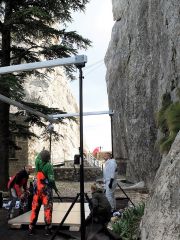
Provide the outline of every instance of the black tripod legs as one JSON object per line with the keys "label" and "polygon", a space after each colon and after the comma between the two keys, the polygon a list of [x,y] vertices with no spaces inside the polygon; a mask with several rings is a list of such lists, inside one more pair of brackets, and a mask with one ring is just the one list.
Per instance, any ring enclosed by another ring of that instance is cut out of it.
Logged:
{"label": "black tripod legs", "polygon": [[72,209],[74,205],[78,199],[80,195],[80,193],[78,193],[76,197],[70,206],[68,210],[62,220],[58,226],[57,230],[56,230],[51,239],[52,240],[54,240],[56,236],[58,233],[58,232],[62,226],[68,216]]}
{"label": "black tripod legs", "polygon": [[126,193],[119,184],[118,182],[117,184],[118,186],[124,194],[134,207],[135,207],[135,205]]}

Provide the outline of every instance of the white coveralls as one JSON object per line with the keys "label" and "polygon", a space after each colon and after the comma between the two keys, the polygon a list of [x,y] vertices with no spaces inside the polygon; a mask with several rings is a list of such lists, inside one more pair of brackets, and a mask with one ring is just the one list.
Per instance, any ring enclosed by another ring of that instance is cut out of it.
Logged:
{"label": "white coveralls", "polygon": [[[103,171],[103,175],[105,187],[106,193],[105,193],[108,200],[111,206],[112,210],[112,211],[116,209],[116,205],[115,194],[114,196],[117,183],[117,164],[115,160],[116,159],[109,159],[107,160],[106,160]],[[115,180],[113,180],[112,188],[110,190],[109,185],[111,178]]]}

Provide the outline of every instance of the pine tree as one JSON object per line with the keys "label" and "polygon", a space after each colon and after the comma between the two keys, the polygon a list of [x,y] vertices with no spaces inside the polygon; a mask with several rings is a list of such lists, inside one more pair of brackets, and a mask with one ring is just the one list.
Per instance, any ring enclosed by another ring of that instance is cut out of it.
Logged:
{"label": "pine tree", "polygon": [[[0,1],[0,30],[1,36],[0,49],[0,60],[1,66],[7,66],[15,64],[27,63],[39,61],[46,58],[47,60],[62,57],[68,57],[77,53],[78,49],[85,49],[90,45],[90,41],[84,38],[74,31],[66,32],[66,25],[73,20],[71,15],[73,11],[85,11],[85,5],[90,1],[86,0],[6,0],[4,1]],[[9,133],[9,105],[3,102],[0,102],[0,150],[1,160],[0,175],[1,189],[5,189],[8,178],[8,165]],[[42,76],[42,72],[36,71],[31,72],[8,74],[0,76],[0,93],[6,96],[19,101],[23,100],[24,96],[23,82],[26,76],[34,74],[37,77]],[[66,72],[69,78],[73,79],[73,67],[71,66],[66,67]]]}

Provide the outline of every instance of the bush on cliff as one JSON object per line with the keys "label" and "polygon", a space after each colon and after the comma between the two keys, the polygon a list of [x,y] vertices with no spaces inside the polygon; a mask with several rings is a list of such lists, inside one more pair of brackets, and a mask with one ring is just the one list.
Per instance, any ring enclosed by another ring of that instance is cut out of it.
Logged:
{"label": "bush on cliff", "polygon": [[157,125],[160,130],[163,134],[163,136],[160,140],[159,143],[160,147],[160,151],[163,153],[168,153],[172,144],[174,141],[177,134],[180,129],[180,102],[176,102],[174,103],[171,101],[170,94],[166,93],[167,94],[163,95],[162,107],[160,111],[158,112],[157,117]]}

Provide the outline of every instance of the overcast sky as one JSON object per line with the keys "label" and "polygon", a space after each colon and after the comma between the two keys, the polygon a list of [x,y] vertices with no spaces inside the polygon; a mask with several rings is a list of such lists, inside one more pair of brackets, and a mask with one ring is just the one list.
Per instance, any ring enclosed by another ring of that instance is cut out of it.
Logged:
{"label": "overcast sky", "polygon": [[[91,111],[109,111],[108,104],[107,91],[105,77],[106,69],[104,63],[104,57],[106,53],[110,39],[113,23],[112,11],[112,7],[111,0],[91,0],[89,4],[87,4],[85,13],[76,13],[73,15],[74,21],[71,25],[69,29],[75,30],[81,35],[86,38],[90,39],[92,42],[92,46],[86,51],[80,51],[79,54],[85,54],[88,58],[88,62],[83,70],[84,75],[83,86],[83,108],[84,112]],[[102,146],[102,151],[106,151],[111,150],[111,134],[110,119],[109,115],[99,115],[97,116],[88,116],[84,117],[84,140],[88,146],[90,151],[91,151],[98,146]],[[79,100],[79,91],[78,87],[79,81],[75,81],[70,84],[77,99],[77,103]]]}

